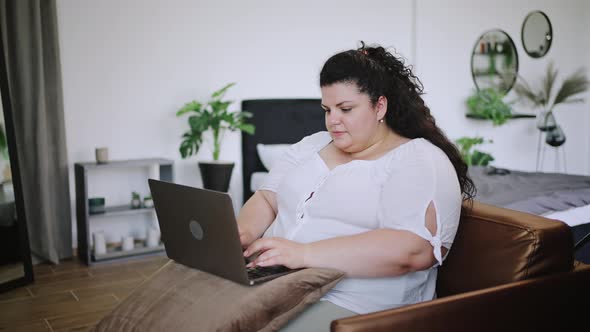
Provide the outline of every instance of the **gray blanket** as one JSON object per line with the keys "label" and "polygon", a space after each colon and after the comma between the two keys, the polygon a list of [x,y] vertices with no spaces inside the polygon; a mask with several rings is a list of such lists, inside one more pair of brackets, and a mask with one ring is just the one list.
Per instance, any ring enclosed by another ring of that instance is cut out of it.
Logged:
{"label": "gray blanket", "polygon": [[471,167],[469,173],[477,188],[476,200],[485,203],[539,215],[552,211],[560,211],[590,204],[590,176],[571,175],[558,173],[524,172],[511,170],[509,174],[503,175],[487,175],[491,168],[483,167]]}

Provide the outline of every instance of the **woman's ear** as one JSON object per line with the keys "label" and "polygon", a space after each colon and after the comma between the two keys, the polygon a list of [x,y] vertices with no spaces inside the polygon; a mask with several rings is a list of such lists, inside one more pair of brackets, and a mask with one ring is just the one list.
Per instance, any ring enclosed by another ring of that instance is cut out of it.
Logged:
{"label": "woman's ear", "polygon": [[384,96],[380,96],[376,103],[377,117],[378,120],[384,119],[385,115],[387,111],[388,101],[386,97]]}

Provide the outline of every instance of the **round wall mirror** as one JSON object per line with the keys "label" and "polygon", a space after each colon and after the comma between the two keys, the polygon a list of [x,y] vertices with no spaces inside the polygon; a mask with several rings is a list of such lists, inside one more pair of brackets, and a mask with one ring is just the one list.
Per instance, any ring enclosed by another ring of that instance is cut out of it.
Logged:
{"label": "round wall mirror", "polygon": [[510,36],[505,32],[498,29],[494,29],[486,32],[479,37],[473,49],[471,60],[471,69],[473,80],[478,90],[492,88],[502,93],[508,93],[516,81],[518,72],[518,56],[515,44]]}
{"label": "round wall mirror", "polygon": [[530,56],[534,58],[539,58],[544,56],[549,50],[552,43],[552,26],[546,14],[540,11],[533,11],[527,15],[522,26],[521,36],[524,50]]}

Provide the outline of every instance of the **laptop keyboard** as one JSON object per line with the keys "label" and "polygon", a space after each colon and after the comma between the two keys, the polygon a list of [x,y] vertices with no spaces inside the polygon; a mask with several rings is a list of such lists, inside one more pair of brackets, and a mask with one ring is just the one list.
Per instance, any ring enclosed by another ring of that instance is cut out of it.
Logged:
{"label": "laptop keyboard", "polygon": [[274,266],[264,267],[256,266],[258,267],[248,268],[247,270],[248,278],[251,280],[265,277],[280,273],[286,272],[290,270],[290,269],[284,266]]}

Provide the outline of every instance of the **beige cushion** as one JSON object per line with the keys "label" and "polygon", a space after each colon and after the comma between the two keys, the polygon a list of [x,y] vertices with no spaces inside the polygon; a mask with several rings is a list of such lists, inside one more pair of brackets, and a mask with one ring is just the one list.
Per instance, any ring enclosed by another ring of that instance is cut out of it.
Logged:
{"label": "beige cushion", "polygon": [[109,314],[99,322],[93,331],[239,331],[276,331],[309,305],[317,301],[343,278],[343,273],[335,270],[314,268],[301,270],[278,278],[256,286],[244,286],[201,271],[189,268],[171,261],[164,266],[154,275],[139,286],[119,305]]}

